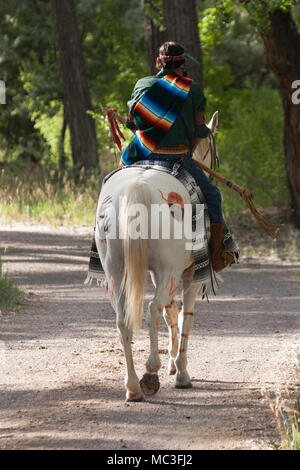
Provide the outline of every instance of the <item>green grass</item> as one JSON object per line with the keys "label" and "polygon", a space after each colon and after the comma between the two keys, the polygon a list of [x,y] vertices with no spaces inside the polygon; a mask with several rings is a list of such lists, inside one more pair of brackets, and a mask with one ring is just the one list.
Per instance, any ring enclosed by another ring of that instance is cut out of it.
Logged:
{"label": "green grass", "polygon": [[283,415],[283,421],[285,432],[287,445],[289,450],[300,450],[300,399],[298,398],[295,403],[293,409],[288,410],[288,416],[286,419]]}
{"label": "green grass", "polygon": [[9,310],[15,308],[18,303],[24,298],[24,293],[18,288],[14,284],[7,276],[2,273],[2,266],[1,255],[0,258],[0,310]]}
{"label": "green grass", "polygon": [[275,450],[300,450],[300,406],[299,389],[296,393],[293,392],[294,398],[291,397],[291,392],[287,387],[285,392],[277,396],[275,400],[270,398],[269,394],[265,392],[265,396],[269,404],[272,413],[275,419],[276,425],[280,439],[280,443],[271,442],[271,444]]}
{"label": "green grass", "polygon": [[56,171],[48,171],[44,169],[37,169],[31,172],[29,171],[17,172],[12,169],[4,169],[1,174],[0,197],[0,223],[9,224],[14,222],[42,224],[54,226],[77,226],[82,225],[93,226],[94,222],[97,204],[102,182],[102,176],[99,172],[81,173],[76,176],[70,172],[64,175]]}

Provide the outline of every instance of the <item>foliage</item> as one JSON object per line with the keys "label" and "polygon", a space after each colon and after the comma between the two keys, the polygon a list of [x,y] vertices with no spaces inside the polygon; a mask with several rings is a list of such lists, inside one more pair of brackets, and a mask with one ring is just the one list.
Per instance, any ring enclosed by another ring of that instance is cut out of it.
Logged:
{"label": "foliage", "polygon": [[7,276],[3,274],[2,270],[1,251],[0,249],[0,309],[9,309],[14,308],[17,303],[24,297],[24,293],[18,288],[14,284]]}
{"label": "foliage", "polygon": [[213,8],[218,19],[218,29],[225,29],[232,19],[232,14],[242,6],[249,14],[249,23],[256,28],[259,32],[263,33],[267,31],[270,24],[270,20],[269,18],[270,14],[277,10],[287,12],[291,11],[295,14],[295,18],[298,23],[300,22],[300,11],[299,0],[216,0],[212,1],[208,0],[198,0],[198,7],[200,12],[209,7]]}
{"label": "foliage", "polygon": [[145,0],[143,1],[146,14],[151,18],[154,24],[162,30],[166,29],[165,28],[164,24],[163,5],[163,0]]}
{"label": "foliage", "polygon": [[[268,12],[277,7],[288,10],[294,5],[294,1],[277,1],[198,0],[199,28],[202,44],[205,93],[207,100],[207,117],[219,109],[220,130],[217,140],[221,157],[221,169],[239,184],[247,186],[255,193],[257,205],[280,204],[288,200],[283,163],[283,116],[276,80],[266,66],[263,48],[255,29],[263,15],[261,7],[263,3]],[[24,216],[38,217],[49,209],[44,198],[47,186],[54,201],[62,189],[50,189],[47,185],[53,180],[46,174],[58,167],[58,151],[63,123],[63,98],[58,57],[53,28],[50,2],[43,0],[33,0],[26,2],[12,1],[0,4],[0,48],[1,78],[7,83],[7,105],[1,106],[0,125],[1,140],[0,159],[13,159],[23,150],[31,151],[42,162],[43,177],[35,187],[44,202],[28,200],[28,204],[10,200],[11,208],[5,203],[5,214],[11,214],[19,209]],[[111,149],[112,143],[103,107],[117,108],[120,114],[127,114],[127,103],[136,80],[148,73],[144,40],[143,8],[141,0],[75,0],[76,8],[93,108],[90,112],[96,121],[101,168],[105,173],[116,165]],[[163,27],[163,0],[144,1],[146,10],[158,26]],[[242,209],[243,205],[234,196],[229,200],[226,188],[224,194],[226,211]],[[68,182],[72,164],[69,135],[67,130],[64,146],[69,168],[66,172]],[[72,209],[65,194],[61,199],[66,210],[72,213]],[[127,140],[131,139],[130,131],[123,128]],[[62,222],[61,209],[57,210],[57,216]],[[22,180],[25,192],[30,190]],[[292,12],[300,13],[295,6]]]}
{"label": "foliage", "polygon": [[211,105],[215,97],[223,94],[224,88],[231,85],[234,81],[234,77],[228,64],[220,64],[216,59],[215,61],[214,53],[216,45],[220,45],[222,37],[221,31],[217,26],[219,18],[215,8],[209,8],[204,11],[202,20],[199,24],[199,30],[202,43],[203,64],[204,74],[204,82],[206,89],[206,95]]}
{"label": "foliage", "polygon": [[59,75],[57,60],[54,60],[54,35],[52,29],[50,3],[40,0],[34,2],[13,2],[13,8],[9,1],[6,5],[2,4],[2,10],[0,18],[0,26],[2,33],[0,37],[2,70],[4,70],[3,78],[7,85],[7,103],[3,108],[0,120],[0,132],[4,137],[4,149],[6,158],[13,152],[15,145],[41,153],[46,149],[44,139],[34,126],[34,121],[31,114],[33,109],[46,111],[49,100],[62,99],[62,94],[58,79]]}
{"label": "foliage", "polygon": [[[98,102],[108,107],[113,107],[117,106],[121,112],[127,112],[126,101],[129,100],[132,89],[137,79],[142,75],[146,73],[146,60],[140,50],[141,45],[138,47],[129,31],[122,20],[122,15],[126,9],[124,5],[108,1],[96,2],[93,0],[88,1],[95,6],[92,6],[93,16],[89,14],[85,21],[79,3],[78,10],[87,31],[83,33],[83,50],[86,62],[87,74],[90,79],[89,81],[92,100],[97,107]],[[82,4],[85,8],[85,16],[87,16],[85,0]]]}
{"label": "foliage", "polygon": [[[231,10],[232,1],[225,0],[216,4],[216,2],[204,2],[200,11],[201,20],[199,26],[202,43],[205,92],[207,103],[206,113],[208,118],[217,110],[219,111],[219,132],[217,136],[217,143],[220,156],[220,171],[239,185],[247,187],[255,194],[255,205],[263,207],[274,205],[280,205],[288,201],[288,197],[283,154],[283,112],[280,97],[275,79],[267,69],[262,46],[253,27],[249,23],[249,17],[241,6]],[[246,208],[238,195],[233,195],[224,186],[220,185],[223,195],[225,212],[231,214]]]}
{"label": "foliage", "polygon": [[247,10],[250,16],[250,23],[256,27],[260,33],[264,33],[268,30],[270,23],[269,15],[275,11],[280,10],[284,12],[290,11],[298,2],[298,0],[270,0],[266,1],[262,0],[240,0],[240,2]]}
{"label": "foliage", "polygon": [[[25,2],[20,2],[12,8],[9,1],[6,7],[2,3],[0,20],[1,24],[1,34],[0,38],[1,50],[2,77],[7,84],[7,104],[3,109],[1,115],[3,118],[3,126],[7,125],[8,129],[7,136],[9,140],[8,143],[14,143],[21,136],[27,137],[30,127],[29,123],[25,129],[18,125],[25,120],[30,122],[30,117],[27,109],[24,105],[24,92],[20,75],[23,71],[24,62],[24,58],[30,62],[32,68],[37,61],[43,67],[42,52],[48,44],[49,31],[47,27],[49,21],[36,9],[29,10],[28,6],[26,7]],[[36,53],[39,48],[39,54]]]}
{"label": "foliage", "polygon": [[[220,3],[215,6],[206,8],[200,11],[200,16],[199,29],[202,43],[203,55],[203,64],[205,79],[205,86],[212,84],[215,86],[215,79],[218,82],[222,81],[224,70],[229,71],[232,75],[231,82],[228,78],[228,73],[226,74],[223,87],[226,89],[230,86],[236,88],[241,88],[255,86],[259,86],[266,84],[277,88],[277,83],[275,78],[272,73],[268,70],[265,59],[263,47],[255,30],[251,25],[249,20],[249,16],[242,7],[238,5],[233,9],[230,6],[232,1],[226,0],[226,5]],[[217,2],[205,2],[205,5],[215,4]]]}
{"label": "foliage", "polygon": [[[15,149],[27,149],[50,162],[58,162],[58,146],[63,123],[63,97],[60,77],[59,60],[56,47],[51,14],[51,3],[44,0],[36,0],[28,2],[13,2],[13,6],[0,4],[0,31],[0,62],[5,73],[0,77],[7,83],[7,102],[0,117],[0,134],[4,137],[1,149],[6,159],[15,157]],[[126,102],[130,97],[131,91],[136,80],[146,73],[146,60],[144,52],[143,27],[143,13],[139,0],[131,0],[125,4],[119,0],[114,2],[107,0],[78,0],[76,6],[92,102],[97,106],[101,103],[111,107],[116,107],[122,112],[126,112]],[[101,152],[104,132],[104,127],[98,136],[99,147]],[[65,150],[70,159],[69,144],[67,140]]]}
{"label": "foliage", "polygon": [[[240,185],[246,187],[255,195],[255,204],[260,207],[279,206],[288,202],[288,193],[284,168],[282,135],[283,131],[283,114],[281,108],[281,100],[278,92],[267,88],[237,90],[228,92],[228,108],[227,112],[231,120],[222,127],[222,113],[220,112],[219,132],[217,140],[222,172],[230,179]],[[245,208],[242,201],[235,195],[231,195],[225,187],[223,192],[225,200],[224,206],[227,211],[232,211]]]}

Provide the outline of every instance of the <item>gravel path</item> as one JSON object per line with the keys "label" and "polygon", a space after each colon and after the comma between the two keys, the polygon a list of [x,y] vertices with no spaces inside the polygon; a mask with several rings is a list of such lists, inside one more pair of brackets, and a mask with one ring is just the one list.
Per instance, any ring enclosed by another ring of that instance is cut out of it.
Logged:
{"label": "gravel path", "polygon": [[[211,298],[209,303],[198,300],[196,307],[195,324],[189,342],[189,369],[194,388],[187,390],[174,389],[174,377],[167,376],[167,329],[163,324],[160,331],[162,368],[160,372],[161,390],[154,396],[148,398],[146,402],[125,404],[124,373],[124,359],[115,324],[115,315],[104,289],[96,287],[83,288],[91,239],[91,231],[83,230],[72,231],[48,229],[44,227],[25,228],[17,226],[13,228],[5,227],[0,228],[0,246],[5,248],[2,267],[15,282],[29,293],[28,299],[19,312],[1,312],[0,317],[0,449],[271,449],[271,441],[279,441],[274,418],[261,390],[269,390],[273,396],[284,388],[286,383],[295,388],[295,370],[300,341],[299,315],[300,305],[300,265],[273,261],[263,264],[247,260],[222,274],[224,281],[216,298]],[[144,323],[141,335],[134,339],[133,349],[137,373],[142,376],[149,349],[147,330]],[[150,283],[147,295],[149,301],[152,288]]]}

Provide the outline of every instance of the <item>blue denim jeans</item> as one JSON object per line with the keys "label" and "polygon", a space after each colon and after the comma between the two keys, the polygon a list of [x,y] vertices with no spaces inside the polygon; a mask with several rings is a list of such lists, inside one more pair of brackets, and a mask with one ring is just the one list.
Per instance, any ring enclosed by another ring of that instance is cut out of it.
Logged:
{"label": "blue denim jeans", "polygon": [[164,154],[154,153],[150,155],[149,160],[176,161],[182,162],[184,168],[192,175],[202,191],[207,205],[210,217],[211,223],[221,223],[223,220],[222,205],[222,201],[221,194],[219,190],[215,185],[206,175],[202,169],[198,167],[192,159],[191,154],[192,153],[188,152],[182,155]]}

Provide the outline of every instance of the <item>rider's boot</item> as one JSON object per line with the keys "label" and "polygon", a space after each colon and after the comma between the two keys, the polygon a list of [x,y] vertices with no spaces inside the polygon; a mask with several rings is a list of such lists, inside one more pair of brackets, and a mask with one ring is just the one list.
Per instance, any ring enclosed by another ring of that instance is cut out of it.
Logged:
{"label": "rider's boot", "polygon": [[234,257],[229,253],[225,251],[224,238],[228,231],[223,219],[222,223],[211,223],[211,234],[210,247],[212,266],[214,271],[218,272],[222,270],[227,266],[235,263]]}

